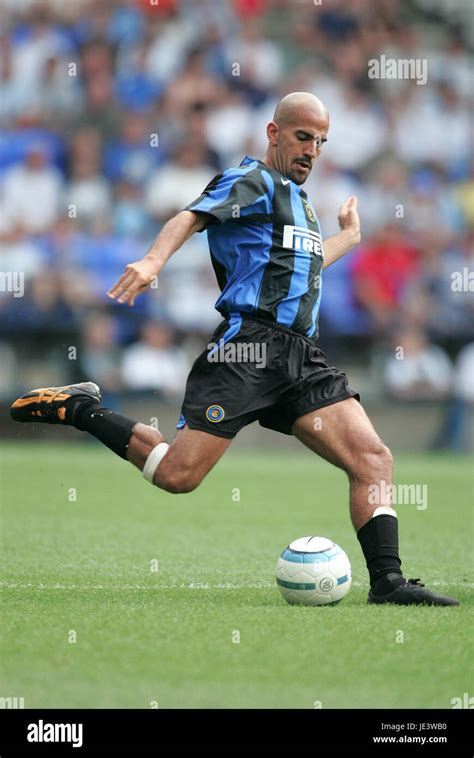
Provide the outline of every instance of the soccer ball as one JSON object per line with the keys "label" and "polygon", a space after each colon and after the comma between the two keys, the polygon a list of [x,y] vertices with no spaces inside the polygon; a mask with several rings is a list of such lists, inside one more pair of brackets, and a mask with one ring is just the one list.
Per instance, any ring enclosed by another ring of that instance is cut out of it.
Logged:
{"label": "soccer ball", "polygon": [[281,594],[290,604],[323,605],[339,602],[349,591],[351,583],[351,563],[342,548],[329,539],[322,537],[310,536],[296,539],[281,553],[276,566],[276,582]]}

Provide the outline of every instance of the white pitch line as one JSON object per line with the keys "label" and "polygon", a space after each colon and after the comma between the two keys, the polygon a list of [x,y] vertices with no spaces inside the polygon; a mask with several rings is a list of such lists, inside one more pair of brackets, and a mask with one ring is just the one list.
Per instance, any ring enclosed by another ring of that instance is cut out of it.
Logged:
{"label": "white pitch line", "polygon": [[96,585],[56,584],[36,584],[31,582],[25,583],[12,583],[0,582],[0,589],[15,589],[56,590],[113,590],[117,591],[128,590],[153,590],[200,589],[242,589],[246,588],[259,589],[274,587],[275,585],[271,583],[247,584],[223,583],[211,584],[207,583],[171,584],[150,584],[144,585],[136,584],[114,585]]}
{"label": "white pitch line", "polygon": [[[39,590],[77,590],[84,591],[95,590],[118,591],[139,590],[137,591],[150,590],[154,592],[162,590],[197,589],[215,590],[252,589],[273,589],[276,585],[270,582],[260,583],[245,583],[239,584],[227,582],[214,584],[197,582],[176,584],[159,584],[161,583],[142,585],[138,584],[108,585],[101,584],[95,585],[64,584],[60,583],[52,584],[35,583],[31,582],[19,583],[0,582],[0,589]],[[447,582],[443,580],[427,582],[427,587],[453,587],[461,589],[474,589],[474,582]],[[368,583],[353,581],[351,586],[358,589],[368,589]]]}

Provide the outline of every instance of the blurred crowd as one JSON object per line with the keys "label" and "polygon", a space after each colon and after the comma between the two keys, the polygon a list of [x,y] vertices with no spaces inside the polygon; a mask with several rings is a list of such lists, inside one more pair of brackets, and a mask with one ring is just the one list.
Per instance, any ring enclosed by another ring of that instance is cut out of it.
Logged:
{"label": "blurred crowd", "polygon": [[[325,272],[320,327],[326,345],[346,341],[388,353],[380,379],[394,396],[417,397],[420,381],[412,357],[418,353],[424,386],[444,395],[452,393],[463,364],[462,350],[473,338],[473,300],[469,274],[473,267],[474,182],[469,112],[472,105],[472,30],[469,26],[470,1],[376,0],[178,0],[3,0],[3,34],[0,38],[0,271],[25,273],[23,298],[0,291],[0,378],[6,395],[19,385],[91,377],[108,391],[153,390],[165,398],[180,396],[190,364],[220,318],[212,306],[219,292],[210,266],[205,234],[195,236],[174,256],[160,277],[159,284],[131,309],[110,302],[105,294],[128,263],[142,257],[165,221],[195,198],[215,174],[240,162],[245,154],[262,158],[266,147],[265,128],[280,97],[293,90],[313,91],[328,106],[331,122],[328,144],[305,187],[319,215],[324,238],[337,231],[337,208],[352,193],[358,196],[364,238],[357,250]],[[411,79],[369,79],[367,62],[384,54],[387,58],[427,60],[427,84]],[[393,363],[393,349],[405,343],[412,360]],[[458,274],[464,285],[452,286]]]}

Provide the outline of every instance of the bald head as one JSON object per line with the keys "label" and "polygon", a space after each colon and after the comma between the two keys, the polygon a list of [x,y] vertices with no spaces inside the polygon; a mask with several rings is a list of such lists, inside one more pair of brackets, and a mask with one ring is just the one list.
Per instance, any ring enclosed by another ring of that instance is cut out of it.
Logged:
{"label": "bald head", "polygon": [[322,145],[326,142],[329,125],[329,118],[327,110],[323,103],[313,94],[306,92],[294,92],[285,96],[277,105],[272,122],[267,127],[267,134],[269,142],[265,162],[270,166],[299,185],[304,183],[309,175],[315,161],[319,156]]}
{"label": "bald head", "polygon": [[327,116],[327,110],[321,100],[311,93],[303,92],[293,92],[282,98],[275,109],[273,120],[280,128],[298,121],[304,111],[314,114],[317,118]]}

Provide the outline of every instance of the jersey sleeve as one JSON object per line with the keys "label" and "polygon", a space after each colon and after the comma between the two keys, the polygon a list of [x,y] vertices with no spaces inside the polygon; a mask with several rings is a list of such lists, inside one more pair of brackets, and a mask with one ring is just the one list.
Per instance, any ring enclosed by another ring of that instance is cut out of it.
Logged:
{"label": "jersey sleeve", "polygon": [[271,214],[271,201],[269,195],[269,188],[261,173],[255,171],[244,173],[234,170],[229,170],[213,178],[205,188],[200,196],[185,208],[185,210],[207,213],[210,217],[210,223],[217,223],[221,224],[229,220],[235,220],[255,214]]}

